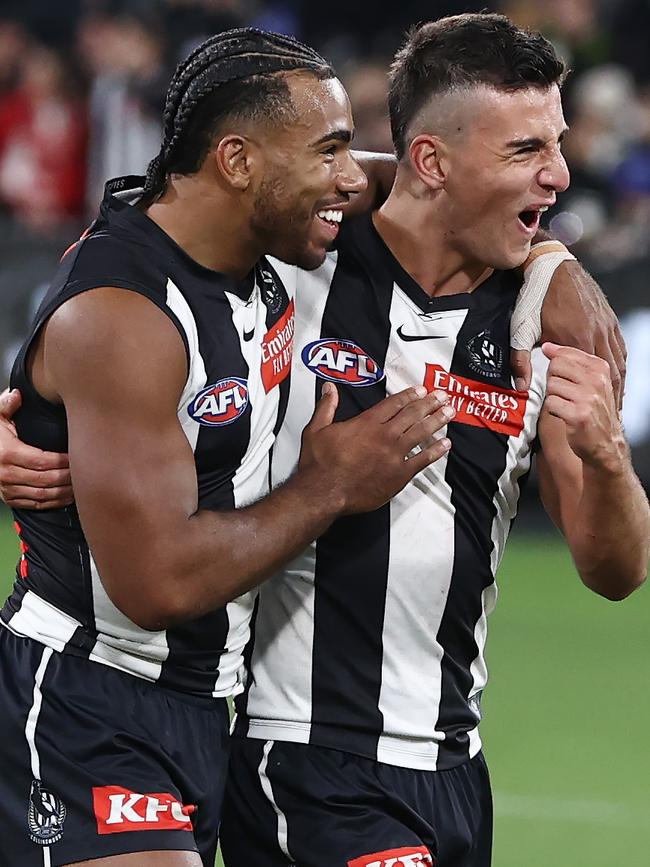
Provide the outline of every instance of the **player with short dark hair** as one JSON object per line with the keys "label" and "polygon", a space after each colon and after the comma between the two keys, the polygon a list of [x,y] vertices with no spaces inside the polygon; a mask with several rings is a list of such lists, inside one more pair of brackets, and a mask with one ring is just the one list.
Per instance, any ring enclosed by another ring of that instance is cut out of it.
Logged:
{"label": "player with short dark hair", "polygon": [[299,436],[324,381],[336,381],[340,395],[338,418],[352,418],[410,382],[422,382],[446,404],[451,450],[378,511],[337,519],[320,538],[260,589],[247,656],[249,671],[246,689],[239,697],[221,834],[225,865],[388,867],[419,865],[486,867],[491,863],[492,807],[489,779],[480,740],[481,696],[488,678],[484,654],[488,616],[496,603],[495,575],[537,440],[540,487],[544,506],[564,533],[583,583],[606,598],[621,599],[643,582],[649,554],[650,510],[632,467],[604,361],[580,350],[548,343],[533,352],[533,379],[528,391],[516,390],[507,350],[509,325],[522,276],[512,269],[526,261],[541,213],[570,181],[560,146],[565,130],[559,89],[565,73],[549,42],[496,15],[465,15],[423,25],[410,33],[391,70],[391,113],[399,159],[394,188],[375,215],[347,221],[321,269],[298,277],[296,339],[289,404],[272,462],[274,482],[290,474],[298,455]]}
{"label": "player with short dark hair", "polygon": [[270,454],[286,408],[294,326],[294,263],[310,269],[322,263],[348,201],[365,186],[365,177],[348,150],[353,131],[347,95],[327,63],[314,51],[289,38],[247,29],[213,36],[179,66],[168,91],[161,151],[144,178],[120,178],[108,184],[98,219],[65,256],[14,365],[12,381],[24,397],[16,422],[20,437],[42,449],[68,451],[77,504],[48,512],[13,509],[23,551],[16,584],[0,615],[0,819],[3,863],[30,865],[213,865],[227,759],[228,717],[226,698],[241,689],[241,661],[253,599],[244,595],[325,530],[338,515],[379,507],[450,444],[428,438],[445,423],[438,400],[419,385],[390,398],[361,418],[333,426],[336,388],[326,391],[303,438],[300,466],[287,483],[269,495]]}

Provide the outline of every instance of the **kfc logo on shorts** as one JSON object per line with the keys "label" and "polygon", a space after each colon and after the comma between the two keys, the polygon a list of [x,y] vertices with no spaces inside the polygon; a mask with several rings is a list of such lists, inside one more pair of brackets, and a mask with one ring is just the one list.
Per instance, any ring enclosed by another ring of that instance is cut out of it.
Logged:
{"label": "kfc logo on shorts", "polygon": [[382,851],[360,857],[347,862],[348,867],[422,867],[422,865],[435,865],[437,861],[423,845],[419,847],[406,847]]}
{"label": "kfc logo on shorts", "polygon": [[110,834],[131,831],[162,830],[192,830],[190,814],[196,810],[195,805],[184,805],[170,793],[137,793],[119,786],[93,787],[93,804],[98,834]]}
{"label": "kfc logo on shorts", "polygon": [[310,343],[304,347],[301,354],[302,361],[309,369],[319,377],[326,380],[356,387],[363,387],[372,385],[384,379],[384,372],[374,360],[358,345],[350,341],[332,338],[326,338]]}
{"label": "kfc logo on shorts", "polygon": [[214,384],[207,387],[198,393],[188,407],[188,414],[198,423],[205,426],[224,426],[236,421],[245,411],[248,404],[248,388],[246,380],[234,377],[223,379]]}

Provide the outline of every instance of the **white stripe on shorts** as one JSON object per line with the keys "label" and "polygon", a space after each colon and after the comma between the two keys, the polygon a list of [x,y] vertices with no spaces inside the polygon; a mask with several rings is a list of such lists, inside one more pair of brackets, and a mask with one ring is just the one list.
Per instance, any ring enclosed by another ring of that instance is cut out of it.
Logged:
{"label": "white stripe on shorts", "polygon": [[[35,732],[42,704],[42,696],[41,687],[47,666],[54,651],[49,647],[44,647],[40,663],[35,675],[33,694],[33,703],[28,715],[25,727],[25,734],[29,749],[32,774],[34,780],[40,780],[40,761],[35,742]],[[51,867],[51,860],[50,847],[46,845],[42,847],[44,867]]]}
{"label": "white stripe on shorts", "polygon": [[269,754],[275,742],[270,740],[265,742],[262,760],[259,765],[258,772],[262,789],[267,798],[272,805],[277,817],[277,839],[280,850],[291,863],[295,862],[288,849],[288,829],[286,816],[277,804],[274,797],[271,783],[267,773],[267,769]]}

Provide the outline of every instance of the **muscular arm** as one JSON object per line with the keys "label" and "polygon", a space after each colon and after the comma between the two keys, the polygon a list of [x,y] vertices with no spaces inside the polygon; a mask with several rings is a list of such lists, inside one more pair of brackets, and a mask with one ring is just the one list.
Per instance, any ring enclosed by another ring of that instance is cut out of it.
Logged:
{"label": "muscular arm", "polygon": [[346,216],[348,217],[371,212],[381,206],[388,196],[394,180],[397,166],[397,161],[394,155],[390,154],[365,151],[354,151],[353,155],[367,176],[368,184],[365,190],[352,198],[346,209]]}
{"label": "muscular arm", "polygon": [[337,514],[376,508],[404,485],[411,476],[447,450],[441,443],[405,461],[408,451],[446,421],[431,414],[439,405],[432,397],[421,398],[413,389],[390,398],[362,416],[340,424],[329,424],[336,404],[334,389],[323,399],[307,431],[298,472],[286,485],[247,509],[220,512],[198,511],[197,480],[192,451],[177,419],[177,406],[186,379],[186,358],[181,338],[170,320],[147,299],[135,293],[109,288],[88,291],[64,304],[47,323],[32,369],[34,384],[47,398],[64,402],[68,421],[70,466],[80,519],[109,597],[127,616],[146,629],[160,629],[171,623],[200,616],[255,586],[324,531]]}
{"label": "muscular arm", "polygon": [[605,363],[600,359],[574,349],[545,344],[545,351],[551,355],[546,399],[540,420],[539,434],[542,447],[538,463],[541,497],[547,511],[565,536],[581,579],[590,589],[612,600],[622,599],[642,583],[646,575],[650,553],[650,510],[646,496],[633,470],[615,406],[612,388]]}

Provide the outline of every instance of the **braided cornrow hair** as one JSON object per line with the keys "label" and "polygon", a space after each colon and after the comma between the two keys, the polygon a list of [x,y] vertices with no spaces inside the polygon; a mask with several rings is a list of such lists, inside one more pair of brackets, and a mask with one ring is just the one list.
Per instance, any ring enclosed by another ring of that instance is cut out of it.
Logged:
{"label": "braided cornrow hair", "polygon": [[292,108],[287,83],[273,73],[294,70],[310,70],[320,78],[334,77],[334,71],[324,58],[311,48],[290,37],[251,28],[239,28],[214,35],[197,47],[176,69],[168,88],[163,116],[162,144],[159,154],[149,163],[144,188],[145,196],[153,198],[164,191],[167,176],[172,172],[188,174],[198,170],[209,149],[212,137],[219,122],[229,115],[270,120],[284,118]]}

